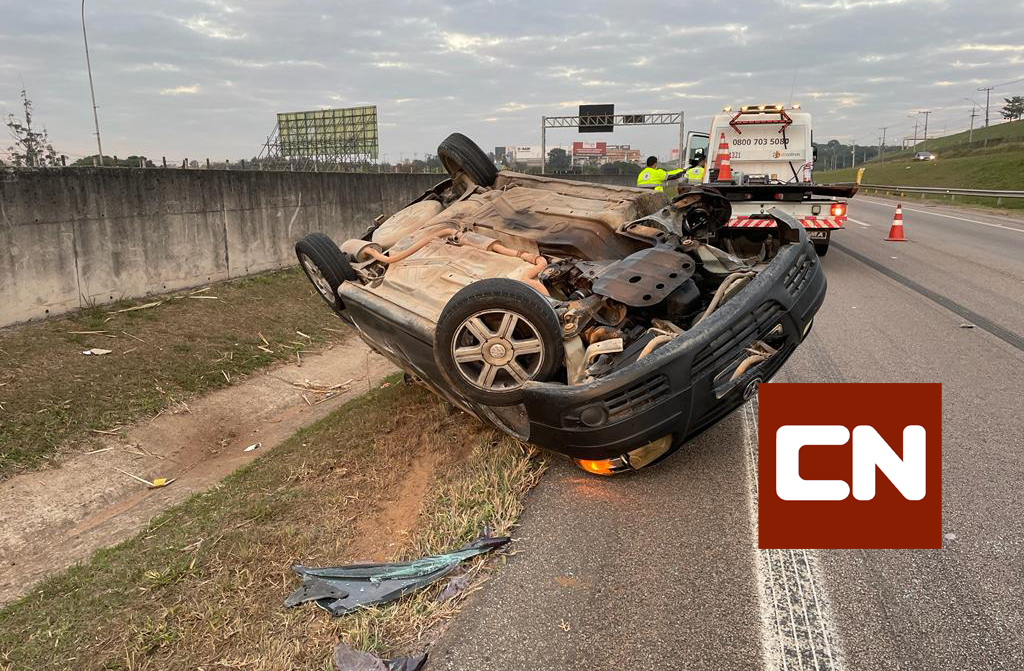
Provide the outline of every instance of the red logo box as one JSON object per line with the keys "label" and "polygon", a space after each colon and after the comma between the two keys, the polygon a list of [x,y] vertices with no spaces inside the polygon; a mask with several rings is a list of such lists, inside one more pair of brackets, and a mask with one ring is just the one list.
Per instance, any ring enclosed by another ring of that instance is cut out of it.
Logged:
{"label": "red logo box", "polygon": [[937,549],[942,547],[941,384],[786,384],[772,383],[759,386],[759,408],[759,548],[860,549]]}

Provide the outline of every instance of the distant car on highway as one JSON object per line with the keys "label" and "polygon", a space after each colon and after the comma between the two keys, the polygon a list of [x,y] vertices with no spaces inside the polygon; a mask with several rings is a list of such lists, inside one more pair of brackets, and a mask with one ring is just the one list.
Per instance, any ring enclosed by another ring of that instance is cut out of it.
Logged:
{"label": "distant car on highway", "polygon": [[934,160],[938,157],[933,152],[927,151],[917,152],[914,156],[914,161],[927,161]]}
{"label": "distant car on highway", "polygon": [[710,186],[690,186],[670,200],[663,193],[497,170],[476,143],[455,133],[439,145],[438,155],[451,176],[363,236],[338,245],[323,233],[311,233],[296,244],[298,260],[321,296],[369,345],[444,398],[511,435],[570,456],[589,473],[609,474],[650,465],[730,413],[776,373],[806,336],[827,289],[823,270],[805,230],[791,215],[772,209],[768,241],[747,242],[720,234],[731,215],[730,201]]}

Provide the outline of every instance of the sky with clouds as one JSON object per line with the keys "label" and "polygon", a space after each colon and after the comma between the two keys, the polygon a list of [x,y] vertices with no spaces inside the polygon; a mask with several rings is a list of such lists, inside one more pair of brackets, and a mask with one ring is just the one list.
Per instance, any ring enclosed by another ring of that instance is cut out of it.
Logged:
{"label": "sky with clouds", "polygon": [[[253,157],[274,126],[275,112],[374,104],[379,108],[381,149],[391,161],[431,152],[448,132],[463,131],[487,149],[506,144],[539,144],[540,115],[574,114],[579,102],[615,103],[617,112],[685,111],[688,129],[706,129],[711,114],[729,103],[798,102],[815,115],[815,137],[875,143],[883,125],[890,141],[912,133],[915,110],[932,109],[929,134],[967,129],[972,105],[965,97],[985,103],[977,88],[1024,78],[1024,2],[1017,0],[779,0],[714,2],[488,1],[315,0],[85,0],[92,65],[105,154],[222,159]],[[95,152],[79,3],[74,0],[0,0],[0,111],[14,112],[23,82],[57,150],[75,157]],[[665,126],[577,136],[570,130],[549,131],[549,145],[577,139],[629,143],[645,152],[667,154],[678,133]],[[993,90],[993,101],[1024,92],[1023,82]]]}

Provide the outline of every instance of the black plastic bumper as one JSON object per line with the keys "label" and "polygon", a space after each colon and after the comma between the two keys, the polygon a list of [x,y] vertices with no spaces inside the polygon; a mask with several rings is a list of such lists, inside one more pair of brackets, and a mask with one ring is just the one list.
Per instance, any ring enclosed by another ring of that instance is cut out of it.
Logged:
{"label": "black plastic bumper", "polygon": [[[759,382],[767,381],[778,371],[804,337],[825,297],[826,280],[815,250],[801,230],[798,243],[786,246],[766,269],[759,273],[740,293],[685,336],[668,343],[640,361],[593,382],[577,386],[530,382],[524,389],[524,404],[529,421],[529,442],[580,459],[610,459],[671,433],[674,447],[696,436],[742,404]],[[744,349],[781,324],[785,342],[777,354],[731,381],[731,373],[746,355]]]}

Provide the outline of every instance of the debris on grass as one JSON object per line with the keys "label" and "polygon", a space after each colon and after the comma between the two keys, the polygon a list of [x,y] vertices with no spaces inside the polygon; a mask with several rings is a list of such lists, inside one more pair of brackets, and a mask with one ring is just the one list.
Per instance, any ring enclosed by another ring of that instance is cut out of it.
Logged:
{"label": "debris on grass", "polygon": [[348,644],[341,642],[336,646],[333,657],[335,668],[339,671],[418,671],[423,668],[427,660],[427,653],[406,657],[395,658],[390,660],[384,660],[369,652],[357,650]]}
{"label": "debris on grass", "polygon": [[471,584],[473,576],[468,573],[464,573],[450,578],[447,585],[438,595],[435,600],[439,603],[444,603],[451,600],[457,596]]}
{"label": "debris on grass", "polygon": [[97,356],[111,354],[112,350],[100,348],[93,348],[86,350],[82,351],[82,355],[93,355]]}
{"label": "debris on grass", "polygon": [[124,427],[116,427],[110,430],[89,429],[90,432],[101,434],[114,436],[118,435],[117,431],[119,431]]}
{"label": "debris on grass", "polygon": [[244,448],[242,452],[251,452],[262,447],[262,442],[257,442]]}
{"label": "debris on grass", "polygon": [[293,566],[292,570],[302,578],[304,584],[286,599],[285,605],[289,607],[310,599],[302,596],[310,591],[319,592],[323,590],[310,589],[308,584],[315,581],[319,585],[332,586],[345,595],[337,598],[319,597],[315,599],[318,606],[334,616],[340,616],[368,606],[383,604],[397,599],[406,593],[426,587],[448,574],[465,559],[489,552],[508,543],[511,539],[507,537],[477,539],[455,551],[405,562],[378,564],[361,564],[322,568]]}
{"label": "debris on grass", "polygon": [[[324,617],[308,606],[285,610],[280,605],[293,579],[289,565],[411,560],[443,553],[477,537],[481,528],[489,524],[496,535],[510,535],[524,498],[544,469],[544,462],[532,448],[495,432],[417,387],[395,385],[349,401],[342,408],[242,468],[218,486],[168,510],[134,538],[98,554],[74,570],[51,577],[26,598],[0,611],[0,668],[54,668],[73,660],[77,671],[141,668],[182,669],[328,669],[338,641],[387,659],[422,650],[499,565],[492,552],[462,562],[471,584],[445,603],[436,598],[459,568],[435,583],[388,604],[364,608],[340,618]],[[420,492],[410,488],[410,464],[426,465]],[[396,499],[408,497],[408,516],[397,523],[390,515]],[[156,580],[141,577],[142,570],[162,571]],[[212,359],[223,352],[211,347]]]}
{"label": "debris on grass", "polygon": [[111,311],[107,314],[115,315],[113,314],[119,314],[152,308],[163,304],[165,302],[161,300],[148,303],[136,306],[125,308],[118,310]]}
{"label": "debris on grass", "polygon": [[152,489],[164,487],[172,483],[177,479],[173,478],[155,478],[151,481],[123,470],[115,467],[115,470],[141,483],[145,484]]}

